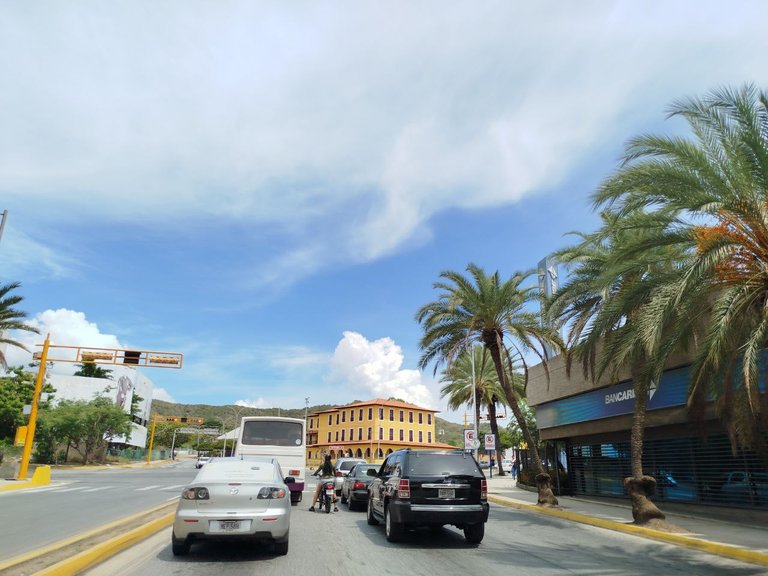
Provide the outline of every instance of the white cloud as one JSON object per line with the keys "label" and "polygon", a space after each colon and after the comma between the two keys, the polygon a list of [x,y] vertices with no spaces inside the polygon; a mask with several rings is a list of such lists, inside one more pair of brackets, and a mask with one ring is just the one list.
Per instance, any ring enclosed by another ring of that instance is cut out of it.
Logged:
{"label": "white cloud", "polygon": [[[758,2],[740,4],[740,10],[725,15],[717,2],[700,2],[695,13],[659,2],[610,6],[598,2],[569,7],[505,2],[446,6],[439,2],[381,4],[371,3],[169,3],[159,11],[155,2],[89,3],[5,4],[0,22],[0,75],[15,79],[0,92],[0,196],[30,208],[36,219],[126,221],[169,229],[201,216],[268,227],[285,234],[276,257],[261,258],[254,284],[288,284],[340,260],[367,261],[429,238],[429,219],[444,209],[505,205],[553,185],[580,166],[605,140],[652,110],[656,119],[672,98],[697,93],[724,83],[768,80],[764,71],[766,7]],[[42,240],[42,232],[29,244],[45,256],[54,274],[66,273],[65,251]],[[160,16],[147,20],[147,10]]]}
{"label": "white cloud", "polygon": [[171,403],[176,403],[176,400],[163,388],[153,388],[152,398],[155,399]]}
{"label": "white cloud", "polygon": [[[15,347],[8,347],[6,355],[9,365],[25,365],[32,360],[31,353],[43,349],[36,344],[43,344],[46,334],[50,334],[50,344],[62,346],[81,346],[97,348],[124,348],[115,335],[102,333],[97,324],[87,320],[85,313],[61,308],[56,310],[47,310],[38,314],[27,323],[41,331],[38,335],[27,332],[14,332],[11,337],[25,345],[31,352],[27,352]],[[74,359],[74,351],[64,348],[58,348],[49,350],[49,358]],[[70,366],[69,374],[75,369]]]}
{"label": "white cloud", "polygon": [[268,403],[264,398],[259,398],[255,400],[243,399],[245,400],[238,400],[234,402],[234,406],[239,406],[253,408],[267,408],[271,407]]}
{"label": "white cloud", "polygon": [[381,338],[371,342],[359,333],[346,331],[336,348],[331,363],[331,373],[329,379],[346,387],[354,394],[371,395],[363,399],[396,397],[423,407],[432,408],[436,405],[432,393],[422,381],[422,373],[417,370],[402,369],[404,358],[401,348],[390,338]]}

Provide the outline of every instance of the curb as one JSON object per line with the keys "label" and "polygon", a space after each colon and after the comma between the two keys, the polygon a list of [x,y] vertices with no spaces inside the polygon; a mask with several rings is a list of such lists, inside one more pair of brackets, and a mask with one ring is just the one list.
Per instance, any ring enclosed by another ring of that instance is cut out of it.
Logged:
{"label": "curb", "polygon": [[558,509],[541,507],[536,505],[526,503],[506,497],[489,494],[488,500],[495,503],[518,509],[561,518],[593,526],[634,535],[717,555],[764,566],[768,566],[768,554],[727,544],[708,541],[678,534],[664,532],[629,524],[625,524]]}
{"label": "curb", "polygon": [[[149,514],[160,511],[164,508],[178,505],[175,500],[115,521],[78,535],[73,536],[0,563],[0,573],[14,567],[37,559],[78,543],[84,540],[117,530],[122,526]],[[52,572],[47,572],[51,567],[35,574],[74,574],[78,572],[66,572],[70,561],[86,554],[95,553],[91,565],[106,559],[121,549],[113,549],[113,542],[121,539],[120,547],[126,544],[122,539],[129,535],[141,534],[144,539],[153,533],[172,523],[176,511],[152,521],[131,531],[95,545],[86,552],[62,561],[55,565],[62,571]],[[165,525],[155,526],[156,522],[168,521]],[[133,544],[142,538],[126,541]],[[146,531],[151,526],[153,531]]]}
{"label": "curb", "polygon": [[18,481],[18,484],[11,484],[0,486],[0,492],[7,491],[44,486],[50,484],[51,478],[51,467],[47,465],[43,466],[38,466],[34,471],[32,478],[29,480]]}
{"label": "curb", "polygon": [[175,511],[135,529],[97,545],[90,549],[35,573],[34,576],[75,576],[83,571],[104,561],[112,556],[137,543],[151,536],[157,532],[173,524],[175,517]]}

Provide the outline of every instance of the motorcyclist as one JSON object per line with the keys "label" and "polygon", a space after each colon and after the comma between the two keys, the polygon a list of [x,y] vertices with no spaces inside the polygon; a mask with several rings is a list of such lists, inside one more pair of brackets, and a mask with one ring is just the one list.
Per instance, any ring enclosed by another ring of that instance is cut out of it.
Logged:
{"label": "motorcyclist", "polygon": [[[330,454],[326,454],[323,463],[313,474],[313,476],[320,476],[320,481],[317,486],[309,511],[314,512],[315,510],[315,505],[319,499],[320,493],[324,486],[324,480],[333,478],[335,481],[336,469],[333,463],[332,464]],[[338,508],[336,504],[335,494],[333,499],[334,507],[334,511],[337,512]]]}

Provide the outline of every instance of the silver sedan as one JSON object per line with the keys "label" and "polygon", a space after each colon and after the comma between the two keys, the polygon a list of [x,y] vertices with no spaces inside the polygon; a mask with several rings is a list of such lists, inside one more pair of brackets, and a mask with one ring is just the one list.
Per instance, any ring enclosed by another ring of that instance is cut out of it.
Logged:
{"label": "silver sedan", "polygon": [[198,540],[250,540],[271,544],[277,554],[285,555],[288,551],[291,504],[290,493],[286,484],[294,481],[292,477],[284,478],[276,458],[251,457],[246,459],[234,458],[214,458],[201,469],[191,484],[182,491],[173,526],[172,549],[174,555],[184,555],[189,553],[192,543]]}

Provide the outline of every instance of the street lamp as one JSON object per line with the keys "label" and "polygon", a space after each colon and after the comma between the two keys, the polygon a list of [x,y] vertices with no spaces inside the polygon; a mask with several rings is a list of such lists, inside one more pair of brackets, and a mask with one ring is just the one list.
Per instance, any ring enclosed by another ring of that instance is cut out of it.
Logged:
{"label": "street lamp", "polygon": [[[229,406],[229,408],[233,413],[234,424],[232,432],[238,427],[239,418],[242,411],[248,407],[246,406],[240,406],[238,410],[233,406]],[[224,453],[226,456],[226,442],[227,438],[225,433],[224,444]],[[232,450],[234,453],[234,446],[235,440],[233,436],[232,443]]]}

